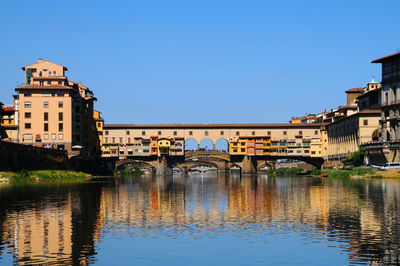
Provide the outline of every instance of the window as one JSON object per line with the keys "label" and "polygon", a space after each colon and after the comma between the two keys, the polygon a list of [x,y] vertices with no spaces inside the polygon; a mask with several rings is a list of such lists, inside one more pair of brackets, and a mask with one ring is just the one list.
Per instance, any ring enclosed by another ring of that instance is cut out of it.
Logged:
{"label": "window", "polygon": [[128,143],[131,143],[131,138],[128,138]]}
{"label": "window", "polygon": [[31,97],[31,92],[27,91],[28,92],[24,92],[24,97]]}
{"label": "window", "polygon": [[318,130],[315,130],[314,133],[316,135],[318,135]]}
{"label": "window", "polygon": [[62,85],[62,81],[58,81],[58,85]]}
{"label": "window", "polygon": [[31,129],[31,123],[25,123],[25,129]]}
{"label": "window", "polygon": [[57,96],[60,97],[64,97],[64,92],[57,92]]}
{"label": "window", "polygon": [[62,132],[63,130],[63,123],[59,123],[59,130],[58,131]]}
{"label": "window", "polygon": [[175,136],[177,136],[177,131],[174,131],[173,134]]}
{"label": "window", "polygon": [[51,81],[47,81],[47,85],[51,85]]}
{"label": "window", "polygon": [[189,135],[192,136],[193,134],[193,132],[191,131],[189,131]]}
{"label": "window", "polygon": [[25,112],[25,118],[31,118],[31,113],[29,112]]}
{"label": "window", "polygon": [[366,119],[363,120],[363,125],[366,126],[368,125],[368,120]]}
{"label": "window", "polygon": [[299,131],[298,134],[301,135],[303,134],[302,131]]}
{"label": "window", "polygon": [[49,139],[49,135],[48,134],[44,134],[44,140],[48,140]]}
{"label": "window", "polygon": [[61,112],[59,112],[58,117],[59,121],[63,121],[63,113]]}
{"label": "window", "polygon": [[142,131],[142,136],[145,136],[146,134],[146,132],[144,131]]}
{"label": "window", "polygon": [[63,107],[63,102],[61,101],[58,102],[58,107],[61,108]]}
{"label": "window", "polygon": [[160,131],[158,131],[158,135],[160,136],[162,132]]}
{"label": "window", "polygon": [[54,140],[56,140],[56,134],[54,133],[51,134],[51,139]]}
{"label": "window", "polygon": [[44,131],[47,132],[48,130],[48,123],[44,123]]}
{"label": "window", "polygon": [[239,136],[240,134],[240,132],[238,131],[236,131],[236,136]]}
{"label": "window", "polygon": [[237,152],[237,149],[233,149],[233,152]]}
{"label": "window", "polygon": [[245,148],[241,148],[241,152],[245,152]]}
{"label": "window", "polygon": [[126,131],[126,135],[130,135],[130,131]]}
{"label": "window", "polygon": [[108,137],[105,137],[105,143],[108,143]]}
{"label": "window", "polygon": [[123,141],[123,138],[121,137],[120,136],[119,141],[122,145]]}
{"label": "window", "polygon": [[40,81],[39,84],[40,86],[44,86],[44,82],[42,81]]}
{"label": "window", "polygon": [[271,131],[267,131],[267,135],[270,136],[271,136]]}
{"label": "window", "polygon": [[255,136],[255,131],[252,131],[252,136]]}
{"label": "window", "polygon": [[48,112],[45,112],[44,115],[44,121],[48,121]]}
{"label": "window", "polygon": [[283,131],[283,135],[287,135],[287,132],[285,131]]}
{"label": "window", "polygon": [[49,104],[46,100],[44,103],[44,108],[48,108],[49,106]]}
{"label": "window", "polygon": [[26,101],[25,103],[24,101],[24,107],[27,108],[31,108],[31,102],[30,101]]}
{"label": "window", "polygon": [[224,131],[221,131],[220,134],[222,137],[224,135]]}
{"label": "window", "polygon": [[205,136],[208,136],[208,131],[205,131]]}
{"label": "window", "polygon": [[59,140],[63,140],[63,134],[61,132],[59,135]]}
{"label": "window", "polygon": [[26,140],[32,140],[33,139],[33,135],[31,134],[23,134],[23,139]]}
{"label": "window", "polygon": [[109,133],[109,131],[107,129],[105,132],[105,135],[108,135]]}
{"label": "window", "polygon": [[115,143],[115,137],[112,137],[112,143]]}

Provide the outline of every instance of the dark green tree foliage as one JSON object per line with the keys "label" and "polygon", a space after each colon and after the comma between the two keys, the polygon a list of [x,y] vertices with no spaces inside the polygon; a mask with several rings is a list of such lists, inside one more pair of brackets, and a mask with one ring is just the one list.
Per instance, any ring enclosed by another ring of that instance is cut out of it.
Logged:
{"label": "dark green tree foliage", "polygon": [[362,146],[360,146],[358,151],[355,152],[350,156],[341,160],[344,165],[347,166],[359,166],[363,164],[365,153],[366,151],[364,147]]}

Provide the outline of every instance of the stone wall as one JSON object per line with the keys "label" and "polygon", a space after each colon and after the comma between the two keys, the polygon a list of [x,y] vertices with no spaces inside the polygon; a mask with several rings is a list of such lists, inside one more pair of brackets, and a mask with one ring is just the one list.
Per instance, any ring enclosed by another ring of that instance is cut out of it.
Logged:
{"label": "stone wall", "polygon": [[32,146],[0,141],[0,171],[19,171],[23,169],[28,170],[53,169],[68,169],[68,158],[66,152],[62,150],[57,150],[41,148]]}

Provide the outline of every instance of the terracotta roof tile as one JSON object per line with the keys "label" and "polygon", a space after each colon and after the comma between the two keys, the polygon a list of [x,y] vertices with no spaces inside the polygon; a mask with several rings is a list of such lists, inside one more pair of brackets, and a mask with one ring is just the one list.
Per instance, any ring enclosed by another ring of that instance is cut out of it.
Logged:
{"label": "terracotta roof tile", "polygon": [[27,89],[73,89],[72,87],[60,85],[50,85],[46,86],[34,85],[22,85],[24,86],[17,87],[16,90]]}
{"label": "terracotta roof tile", "polygon": [[396,53],[383,57],[377,59],[372,61],[371,63],[381,63],[387,59],[394,57],[400,56],[400,52],[396,52]]}
{"label": "terracotta roof tile", "polygon": [[365,89],[363,88],[354,88],[350,89],[344,92],[346,92],[346,93],[361,92]]}

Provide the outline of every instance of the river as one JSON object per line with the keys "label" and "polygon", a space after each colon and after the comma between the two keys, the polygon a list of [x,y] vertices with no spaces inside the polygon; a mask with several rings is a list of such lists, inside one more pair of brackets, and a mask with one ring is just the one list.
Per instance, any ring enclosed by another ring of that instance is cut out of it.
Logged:
{"label": "river", "polygon": [[367,180],[338,178],[286,177],[271,178],[265,175],[241,177],[237,175],[193,174],[188,177],[178,176],[167,177],[143,176],[104,177],[82,184],[45,184],[17,185],[3,184],[0,188],[0,264],[75,264],[112,265],[132,264],[139,265],[326,265],[371,264],[377,263],[400,264],[400,182],[396,180]]}

